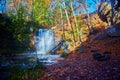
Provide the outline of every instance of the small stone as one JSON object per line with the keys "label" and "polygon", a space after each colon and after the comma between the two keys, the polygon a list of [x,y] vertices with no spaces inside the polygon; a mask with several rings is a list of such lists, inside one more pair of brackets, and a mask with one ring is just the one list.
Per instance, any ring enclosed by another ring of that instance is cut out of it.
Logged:
{"label": "small stone", "polygon": [[108,71],[107,69],[107,73],[110,73],[109,69]]}
{"label": "small stone", "polygon": [[91,46],[86,46],[86,48],[91,48]]}
{"label": "small stone", "polygon": [[82,52],[80,53],[85,52],[85,48],[87,47],[83,46],[79,46],[81,47],[77,47],[76,50],[77,51]]}
{"label": "small stone", "polygon": [[82,45],[79,49],[79,51],[82,52],[80,53],[85,52],[85,47],[83,46]]}
{"label": "small stone", "polygon": [[99,53],[95,52],[94,54],[93,52],[93,57],[94,59],[98,59],[102,57],[103,56]]}
{"label": "small stone", "polygon": [[91,50],[91,52],[97,52],[99,50]]}
{"label": "small stone", "polygon": [[105,61],[110,59],[110,57],[105,55],[100,55],[102,54],[95,52],[97,53],[93,53],[93,58],[99,61]]}
{"label": "small stone", "polygon": [[90,74],[92,71],[89,71]]}
{"label": "small stone", "polygon": [[109,42],[104,45],[110,46],[113,45],[117,43],[117,40],[113,40]]}
{"label": "small stone", "polygon": [[110,52],[106,51],[102,54],[113,54]]}
{"label": "small stone", "polygon": [[103,61],[110,60],[110,57],[108,56],[103,56],[99,59],[97,60],[99,61]]}
{"label": "small stone", "polygon": [[106,40],[108,37],[109,36],[105,33],[101,34],[95,39],[100,40]]}
{"label": "small stone", "polygon": [[112,69],[117,70],[119,69],[115,67]]}

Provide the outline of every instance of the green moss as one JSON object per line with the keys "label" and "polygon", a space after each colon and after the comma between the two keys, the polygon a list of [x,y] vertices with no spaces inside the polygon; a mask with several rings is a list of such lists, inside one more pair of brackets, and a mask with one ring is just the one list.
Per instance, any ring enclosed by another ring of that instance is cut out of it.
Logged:
{"label": "green moss", "polygon": [[69,54],[62,54],[61,57],[67,58]]}
{"label": "green moss", "polygon": [[24,68],[20,67],[22,66],[18,66],[11,68],[11,69],[9,77],[10,80],[37,80],[38,76],[42,73],[40,72],[45,69],[42,63],[37,63],[34,67],[30,67],[28,66]]}

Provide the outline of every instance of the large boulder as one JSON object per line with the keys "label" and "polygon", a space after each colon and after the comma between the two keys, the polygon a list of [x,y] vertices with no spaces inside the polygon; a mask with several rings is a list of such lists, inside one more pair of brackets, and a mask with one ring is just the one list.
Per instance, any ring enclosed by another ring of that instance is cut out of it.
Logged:
{"label": "large boulder", "polygon": [[[102,0],[102,1],[98,7],[98,11],[97,9],[98,13],[98,15],[101,20],[108,23],[110,25],[111,25],[115,24],[120,23],[120,14],[119,16],[120,12],[120,0],[115,0],[111,6],[111,3],[113,2],[110,2]],[[113,13],[112,11],[113,9]],[[112,21],[113,21],[113,22],[112,23]]]}
{"label": "large boulder", "polygon": [[110,59],[111,58],[107,55],[103,55],[97,52],[94,52],[93,55],[92,55],[95,60],[100,61],[105,61]]}
{"label": "large boulder", "polygon": [[120,23],[117,24],[112,26],[107,29],[107,34],[112,37],[120,37]]}

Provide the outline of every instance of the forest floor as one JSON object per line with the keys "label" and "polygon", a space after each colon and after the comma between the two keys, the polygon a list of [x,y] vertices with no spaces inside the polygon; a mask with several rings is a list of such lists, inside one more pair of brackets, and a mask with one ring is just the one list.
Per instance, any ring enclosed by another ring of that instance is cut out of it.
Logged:
{"label": "forest floor", "polygon": [[[57,63],[50,66],[47,66],[45,70],[40,74],[39,79],[40,80],[120,80],[120,37],[107,37],[105,36],[105,32],[99,32],[101,33],[97,33],[91,36],[93,40],[91,41],[82,43],[82,46],[84,46],[84,49],[81,53],[80,49],[79,51],[80,47],[77,48],[77,50],[70,53],[69,53],[68,57],[62,60],[61,60]],[[102,61],[100,61],[96,60],[93,56],[94,51],[95,52],[97,52],[103,55],[106,55],[110,58]]]}

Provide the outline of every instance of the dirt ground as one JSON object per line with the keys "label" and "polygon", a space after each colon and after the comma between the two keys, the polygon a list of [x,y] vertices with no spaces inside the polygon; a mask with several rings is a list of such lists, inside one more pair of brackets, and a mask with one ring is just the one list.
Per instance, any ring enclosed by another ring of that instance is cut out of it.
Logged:
{"label": "dirt ground", "polygon": [[[68,54],[70,55],[66,58],[62,60],[61,60],[57,63],[50,66],[47,66],[46,68],[39,77],[39,80],[120,80],[120,37],[114,37],[116,38],[111,37],[107,37],[107,38],[101,40],[95,39],[92,41],[81,43],[83,44],[81,45],[85,47],[83,52],[80,52],[79,48],[75,51]],[[103,55],[107,55],[109,58],[108,60],[100,61],[94,59],[93,54],[94,51],[96,51],[101,54]],[[107,53],[107,54],[104,53],[108,52]]]}

